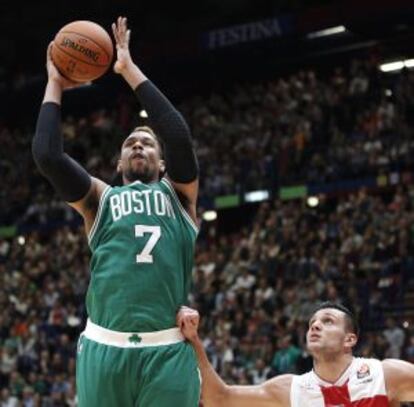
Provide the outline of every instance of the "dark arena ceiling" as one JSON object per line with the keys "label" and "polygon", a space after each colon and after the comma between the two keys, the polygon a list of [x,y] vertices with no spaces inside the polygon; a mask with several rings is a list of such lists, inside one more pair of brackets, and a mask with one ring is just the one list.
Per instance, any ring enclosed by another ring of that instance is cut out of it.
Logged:
{"label": "dark arena ceiling", "polygon": [[[23,75],[30,86],[44,81],[44,64],[46,47],[60,28],[70,21],[82,19],[93,20],[109,30],[111,22],[119,15],[127,15],[132,32],[131,48],[133,55],[144,69],[150,71],[152,77],[161,83],[179,87],[182,93],[196,85],[209,87],[221,81],[246,80],[287,72],[309,66],[319,65],[322,69],[360,55],[375,54],[381,59],[414,58],[414,0],[342,0],[338,1],[308,0],[212,0],[165,2],[158,0],[147,2],[126,0],[108,1],[104,0],[16,1],[6,0],[0,2],[0,95],[9,94],[17,80]],[[343,26],[344,32],[336,35],[308,38],[323,29]],[[101,81],[110,81],[112,76],[108,76]]]}

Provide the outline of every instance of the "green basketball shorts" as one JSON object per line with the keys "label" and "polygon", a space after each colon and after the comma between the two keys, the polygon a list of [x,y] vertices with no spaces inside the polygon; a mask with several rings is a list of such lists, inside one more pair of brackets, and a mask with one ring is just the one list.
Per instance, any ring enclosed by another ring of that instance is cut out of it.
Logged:
{"label": "green basketball shorts", "polygon": [[79,338],[77,354],[76,375],[76,382],[79,407],[198,407],[200,396],[200,376],[194,351],[191,345],[184,341],[179,328],[147,333],[127,333],[112,331],[98,326],[88,321],[86,328]]}

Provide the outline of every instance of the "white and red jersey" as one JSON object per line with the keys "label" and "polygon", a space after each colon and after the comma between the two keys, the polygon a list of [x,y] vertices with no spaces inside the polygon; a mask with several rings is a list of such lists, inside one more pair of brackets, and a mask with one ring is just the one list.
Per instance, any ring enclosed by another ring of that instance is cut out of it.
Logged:
{"label": "white and red jersey", "polygon": [[326,382],[317,376],[313,370],[305,374],[293,377],[290,394],[291,407],[390,407],[386,391],[384,375],[382,364],[379,360],[374,359],[354,358],[351,364],[337,381],[333,383]]}

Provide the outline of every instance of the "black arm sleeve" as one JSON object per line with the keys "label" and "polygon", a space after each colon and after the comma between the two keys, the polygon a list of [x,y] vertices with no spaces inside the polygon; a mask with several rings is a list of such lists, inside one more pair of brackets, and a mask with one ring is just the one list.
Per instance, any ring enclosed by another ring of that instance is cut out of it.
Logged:
{"label": "black arm sleeve", "polygon": [[61,131],[61,112],[58,104],[52,102],[42,103],[37,123],[35,135],[32,141],[32,153],[37,166],[39,170],[51,183],[60,196],[67,202],[74,202],[84,197],[87,193],[91,185],[91,178],[85,169],[63,151],[63,137]]}
{"label": "black arm sleeve", "polygon": [[145,111],[147,112],[151,125],[159,138],[163,141],[167,173],[172,180],[179,183],[188,183],[195,180],[198,176],[199,169],[197,160],[192,143],[190,131],[188,126],[182,115],[178,112],[170,102],[151,81],[147,80],[138,86],[135,91],[137,97]]}

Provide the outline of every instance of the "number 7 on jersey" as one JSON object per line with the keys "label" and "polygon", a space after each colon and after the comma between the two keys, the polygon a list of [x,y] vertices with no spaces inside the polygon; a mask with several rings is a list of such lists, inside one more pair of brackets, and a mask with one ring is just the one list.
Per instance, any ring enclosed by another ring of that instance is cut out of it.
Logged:
{"label": "number 7 on jersey", "polygon": [[140,253],[136,255],[136,263],[153,263],[153,257],[151,253],[160,237],[161,237],[161,230],[160,226],[140,225],[135,225],[135,237],[143,237],[145,233],[150,233],[151,235],[148,240],[144,247]]}

